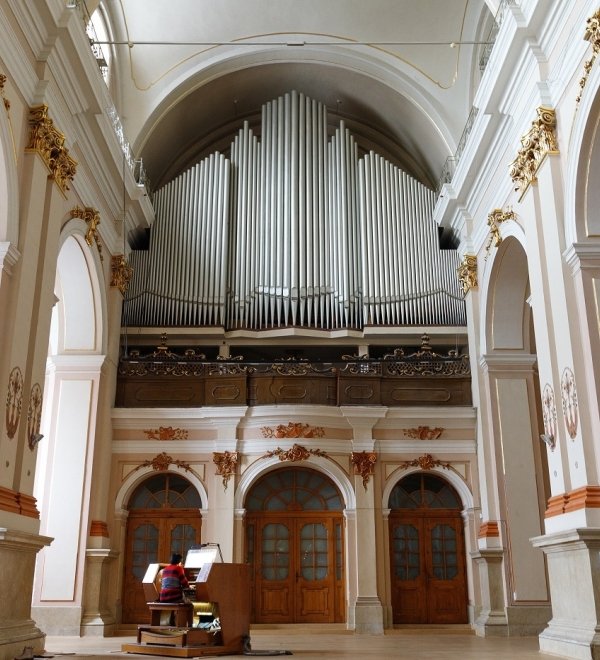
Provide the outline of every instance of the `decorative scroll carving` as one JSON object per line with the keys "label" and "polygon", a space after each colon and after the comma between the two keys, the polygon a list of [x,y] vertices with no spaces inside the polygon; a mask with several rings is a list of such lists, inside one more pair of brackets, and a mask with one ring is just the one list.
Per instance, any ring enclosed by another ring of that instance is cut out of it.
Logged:
{"label": "decorative scroll carving", "polygon": [[445,469],[450,469],[451,465],[448,463],[443,463],[439,460],[435,459],[429,454],[425,454],[414,460],[402,462],[399,467],[402,469],[406,469],[410,467],[418,467],[424,470],[430,470],[434,467],[441,467]]}
{"label": "decorative scroll carving", "polygon": [[111,262],[111,281],[110,286],[118,288],[122,295],[125,295],[132,277],[133,275],[133,268],[128,263],[123,253],[112,257]]}
{"label": "decorative scroll carving", "polygon": [[538,118],[532,122],[532,126],[526,135],[521,138],[521,147],[516,158],[510,166],[510,177],[516,185],[515,190],[519,192],[521,199],[529,187],[536,179],[537,172],[546,155],[558,153],[558,146],[556,136],[556,115],[553,109],[541,106],[537,110]]}
{"label": "decorative scroll carving", "polygon": [[170,426],[166,427],[161,427],[154,429],[143,430],[148,439],[152,439],[161,441],[178,440],[183,440],[188,439],[188,430],[178,428],[174,428]]}
{"label": "decorative scroll carving", "polygon": [[374,470],[377,459],[377,454],[374,452],[363,451],[361,452],[351,452],[351,462],[354,467],[354,474],[362,476],[363,485],[366,491],[370,476],[374,475]]}
{"label": "decorative scroll carving", "polygon": [[557,413],[555,397],[553,389],[550,384],[547,383],[544,387],[542,395],[542,408],[544,428],[545,435],[548,441],[547,443],[550,447],[553,451],[556,445],[557,429]]}
{"label": "decorative scroll carving", "polygon": [[14,367],[10,373],[9,377],[5,417],[7,435],[9,439],[14,438],[19,424],[21,414],[24,384],[23,376],[19,367]]}
{"label": "decorative scroll carving", "polygon": [[2,74],[0,74],[0,97],[2,97],[5,108],[7,112],[10,110],[10,102],[5,96],[4,91],[4,87],[7,79],[6,75]]}
{"label": "decorative scroll carving", "polygon": [[444,430],[443,428],[432,428],[428,426],[419,426],[419,427],[404,430],[405,435],[411,438],[422,440],[432,440],[440,438]]}
{"label": "decorative scroll carving", "polygon": [[501,244],[502,238],[499,225],[508,220],[515,220],[515,214],[512,210],[504,211],[501,209],[495,209],[488,215],[487,222],[490,229],[490,237],[486,246],[486,259],[492,246],[497,247]]}
{"label": "decorative scroll carving", "polygon": [[572,439],[576,438],[578,427],[578,402],[576,389],[574,375],[571,369],[567,367],[564,370],[561,379],[561,393],[563,413],[569,437]]}
{"label": "decorative scroll carving", "polygon": [[461,263],[457,270],[458,278],[462,286],[463,291],[465,295],[472,289],[477,288],[478,284],[477,275],[477,255],[465,254]]}
{"label": "decorative scroll carving", "polygon": [[576,99],[577,104],[580,101],[590,73],[600,49],[600,10],[599,10],[586,20],[586,28],[583,39],[591,43],[592,49],[592,57],[586,61],[584,65],[584,74],[579,82],[580,91]]}
{"label": "decorative scroll carving", "polygon": [[262,427],[261,430],[263,437],[268,438],[319,438],[324,436],[324,429],[321,427],[315,427],[305,424],[289,422],[287,426],[283,425],[279,425],[274,429],[270,427]]}
{"label": "decorative scroll carving", "polygon": [[42,409],[42,392],[39,384],[35,383],[32,388],[29,401],[27,416],[27,435],[29,448],[33,451],[35,447],[43,437],[40,433],[40,429]]}
{"label": "decorative scroll carving", "polygon": [[223,486],[226,491],[229,479],[235,474],[239,459],[239,455],[237,451],[229,452],[228,450],[224,452],[213,452],[213,461],[217,467],[216,474],[223,477]]}
{"label": "decorative scroll carving", "polygon": [[41,105],[30,108],[30,118],[29,116],[30,133],[27,151],[33,151],[39,153],[49,170],[51,176],[63,193],[70,189],[68,183],[74,179],[76,171],[77,162],[70,157],[67,149],[64,145],[65,137],[53,124],[53,120],[48,117],[48,106]]}
{"label": "decorative scroll carving", "polygon": [[91,247],[94,242],[97,246],[100,258],[103,261],[102,247],[100,241],[98,233],[98,226],[100,223],[100,216],[99,211],[91,207],[79,208],[81,207],[77,206],[71,210],[71,217],[83,219],[87,225],[87,230],[85,236],[86,243]]}
{"label": "decorative scroll carving", "polygon": [[153,458],[138,465],[135,469],[136,470],[146,467],[152,467],[153,470],[158,471],[166,471],[170,465],[175,465],[189,472],[191,468],[190,464],[186,462],[174,459],[169,455],[163,452]]}
{"label": "decorative scroll carving", "polygon": [[295,462],[307,460],[311,455],[328,458],[328,455],[324,451],[317,449],[308,449],[295,443],[292,448],[286,451],[278,447],[274,450],[266,453],[262,458],[269,458],[274,456],[278,456],[280,461],[286,461]]}

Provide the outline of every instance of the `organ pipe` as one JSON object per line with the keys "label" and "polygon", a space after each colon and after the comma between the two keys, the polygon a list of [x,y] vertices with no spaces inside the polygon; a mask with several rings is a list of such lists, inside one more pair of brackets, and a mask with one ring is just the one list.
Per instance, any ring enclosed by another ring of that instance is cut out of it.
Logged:
{"label": "organ pipe", "polygon": [[455,273],[460,261],[455,250],[441,250],[433,217],[434,193],[373,151],[359,158],[356,142],[343,121],[329,138],[326,106],[295,91],[263,105],[260,139],[245,121],[232,143],[230,158],[215,152],[154,193],[156,218],[151,230],[148,250],[133,250],[129,258],[134,270],[123,312],[129,326],[213,326],[254,329],[294,326],[328,329],[361,328],[367,325],[463,325],[466,321],[462,291]]}

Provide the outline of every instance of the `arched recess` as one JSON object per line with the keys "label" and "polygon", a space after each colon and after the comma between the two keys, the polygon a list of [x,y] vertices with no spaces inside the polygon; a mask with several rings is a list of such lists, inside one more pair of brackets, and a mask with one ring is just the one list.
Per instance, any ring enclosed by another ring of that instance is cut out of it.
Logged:
{"label": "arched recess", "polygon": [[414,471],[398,480],[389,492],[385,505],[388,509],[391,598],[394,624],[449,624],[466,623],[468,619],[468,603],[465,536],[462,513],[463,509],[463,499],[446,478],[446,474],[436,474],[431,471]]}
{"label": "arched recess", "polygon": [[253,484],[246,497],[245,540],[246,561],[251,565],[251,591],[253,618],[254,623],[340,623],[346,621],[345,556],[343,499],[339,490],[328,476],[303,464],[288,463],[267,472]]}
{"label": "arched recess", "polygon": [[[541,552],[531,546],[529,539],[542,533],[544,513],[549,492],[546,454],[540,441],[542,430],[541,397],[536,354],[536,341],[530,297],[529,266],[520,230],[513,222],[511,231],[504,230],[503,239],[497,250],[490,254],[482,295],[485,305],[482,311],[482,363],[484,367],[485,389],[487,396],[484,435],[493,445],[488,449],[495,460],[484,465],[483,484],[497,484],[497,489],[488,489],[488,497],[496,499],[500,519],[492,522],[500,543],[505,550],[503,585],[507,606],[514,613],[508,615],[513,630],[526,623],[525,608],[535,602],[538,608],[536,625],[543,626],[548,610],[549,595],[544,559]],[[499,589],[501,585],[493,585],[489,588]]]}
{"label": "arched recess", "polygon": [[[66,634],[79,634],[82,610],[87,540],[90,517],[92,467],[96,437],[97,411],[102,366],[104,362],[106,305],[98,256],[86,245],[80,221],[70,221],[61,235],[55,283],[55,304],[53,309],[49,342],[41,428],[44,438],[38,447],[34,492],[40,511],[40,529],[55,540],[38,555],[33,597],[33,607],[37,620],[47,632],[60,631]],[[61,607],[60,623],[53,611],[57,606]]]}
{"label": "arched recess", "polygon": [[16,249],[19,234],[18,230],[19,210],[19,194],[15,144],[9,119],[9,112],[0,112],[0,258],[4,256],[8,248],[2,249],[3,243],[9,243]]}

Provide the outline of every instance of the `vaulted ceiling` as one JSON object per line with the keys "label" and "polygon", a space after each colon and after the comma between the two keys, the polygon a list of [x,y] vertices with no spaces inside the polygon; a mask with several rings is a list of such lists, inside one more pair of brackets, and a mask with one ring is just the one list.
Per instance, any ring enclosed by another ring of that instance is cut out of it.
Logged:
{"label": "vaulted ceiling", "polygon": [[344,119],[363,150],[374,149],[433,188],[445,162],[455,151],[470,110],[479,79],[479,62],[492,21],[492,13],[483,0],[241,0],[105,0],[104,5],[111,28],[116,67],[110,86],[136,154],[142,156],[154,188],[161,185],[214,149],[225,151],[244,119],[259,127],[260,105],[293,89],[326,104],[332,127]]}

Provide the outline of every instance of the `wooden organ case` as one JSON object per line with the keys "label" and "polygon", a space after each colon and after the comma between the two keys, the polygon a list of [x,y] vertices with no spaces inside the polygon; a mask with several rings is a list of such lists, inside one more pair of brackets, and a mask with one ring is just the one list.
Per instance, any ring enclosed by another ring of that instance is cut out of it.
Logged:
{"label": "wooden organ case", "polygon": [[[217,560],[220,550],[215,544],[207,544],[202,547],[188,550],[184,567],[191,587],[186,593],[189,605],[161,603],[152,595],[148,603],[154,623],[161,616],[161,625],[138,625],[137,642],[121,645],[124,652],[188,658],[202,656],[242,654],[245,641],[249,636],[250,612],[250,583],[249,566],[245,564],[224,563]],[[143,581],[153,582],[151,587],[144,586],[147,596],[156,591],[156,572],[149,569]],[[170,608],[177,619],[173,625],[163,623],[165,613],[170,614]],[[185,616],[181,616],[180,610],[185,610]],[[185,620],[188,625],[178,625]]]}

